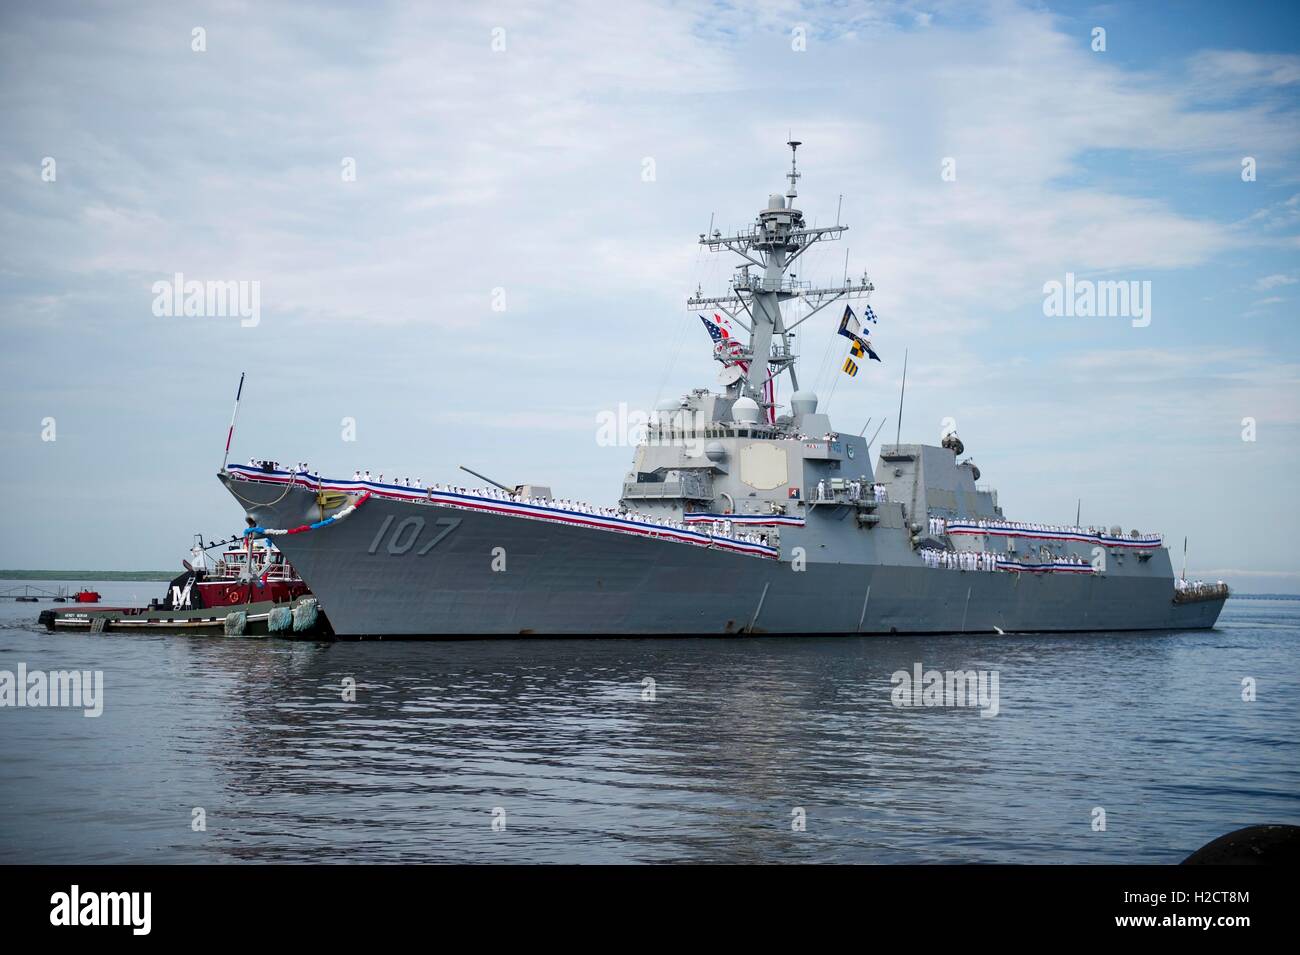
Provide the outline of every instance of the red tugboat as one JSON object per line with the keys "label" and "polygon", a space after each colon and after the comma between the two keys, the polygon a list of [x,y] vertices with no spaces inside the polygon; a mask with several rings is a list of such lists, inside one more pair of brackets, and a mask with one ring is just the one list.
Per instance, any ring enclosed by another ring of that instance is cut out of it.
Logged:
{"label": "red tugboat", "polygon": [[[182,561],[187,571],[173,580],[162,603],[155,601],[152,606],[170,609],[227,608],[262,601],[285,603],[310,594],[309,588],[270,540],[250,537],[203,546],[201,535],[197,535],[191,551],[193,560]],[[214,559],[207,552],[223,546],[227,548]]]}
{"label": "red tugboat", "polygon": [[[147,607],[104,607],[91,610],[69,608],[43,611],[39,620],[50,629],[89,629],[93,631],[135,629],[232,631],[233,617],[239,618],[234,630],[240,633],[292,633],[301,635],[328,632],[328,625],[319,613],[307,585],[270,540],[248,537],[204,544],[201,535],[196,535],[190,559],[182,561],[186,570],[171,581],[163,598],[152,600]],[[224,548],[214,558],[208,552]]]}
{"label": "red tugboat", "polygon": [[101,599],[101,595],[99,592],[83,588],[73,595],[74,602],[81,603],[98,603]]}

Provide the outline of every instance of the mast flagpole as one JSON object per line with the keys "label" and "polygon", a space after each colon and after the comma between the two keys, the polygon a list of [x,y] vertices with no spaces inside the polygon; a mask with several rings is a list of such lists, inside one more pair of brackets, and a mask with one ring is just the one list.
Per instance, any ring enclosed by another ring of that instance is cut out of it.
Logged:
{"label": "mast flagpole", "polygon": [[905,348],[905,360],[900,391],[900,401],[896,432],[896,439],[895,448],[897,448],[901,439],[901,423],[906,381],[908,358],[908,350]]}
{"label": "mast flagpole", "polygon": [[242,389],[246,373],[242,372],[237,390],[231,422],[229,428],[221,470],[224,472],[227,468],[229,454],[238,412]]}
{"label": "mast flagpole", "polygon": [[868,450],[874,442],[880,431],[887,421],[887,416],[880,424],[867,444]]}

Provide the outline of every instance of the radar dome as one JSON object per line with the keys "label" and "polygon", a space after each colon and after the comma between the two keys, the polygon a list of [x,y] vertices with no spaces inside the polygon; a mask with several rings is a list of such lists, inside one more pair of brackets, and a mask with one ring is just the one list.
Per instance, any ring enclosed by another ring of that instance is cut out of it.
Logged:
{"label": "radar dome", "polygon": [[748,397],[740,397],[731,408],[734,421],[745,423],[757,423],[760,419],[761,415],[759,407],[753,399]]}
{"label": "radar dome", "polygon": [[791,407],[795,417],[799,418],[807,414],[812,414],[816,412],[818,403],[818,396],[811,390],[798,390],[791,396]]}
{"label": "radar dome", "polygon": [[655,407],[655,420],[662,426],[672,426],[674,417],[682,410],[682,405],[679,399],[665,399],[658,402]]}
{"label": "radar dome", "polygon": [[705,456],[711,461],[718,462],[726,457],[726,451],[722,444],[716,441],[712,441],[707,444],[704,450]]}

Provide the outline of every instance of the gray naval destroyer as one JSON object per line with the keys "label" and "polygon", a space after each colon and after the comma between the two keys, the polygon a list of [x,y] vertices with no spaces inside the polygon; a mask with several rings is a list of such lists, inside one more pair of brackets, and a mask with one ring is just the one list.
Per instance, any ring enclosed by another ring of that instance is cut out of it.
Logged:
{"label": "gray naval destroyer", "polygon": [[[873,469],[865,437],[838,432],[812,392],[799,388],[794,330],[836,301],[867,298],[874,288],[866,276],[837,287],[811,288],[795,281],[790,267],[815,244],[839,238],[847,226],[809,227],[797,206],[797,143],[792,142],[788,189],[772,195],[751,226],[728,236],[716,230],[699,236],[707,250],[735,253],[742,261],[729,288],[716,298],[697,293],[687,305],[721,312],[747,333],[716,345],[720,390],[699,389],[657,407],[613,509],[557,498],[541,485],[469,487],[378,482],[364,475],[335,479],[272,464],[224,465],[219,477],[245,509],[252,536],[271,536],[308,583],[338,636],[578,634],[854,634],[1138,630],[1213,627],[1227,597],[1227,587],[1176,579],[1168,550],[1158,536],[1112,527],[1057,526],[1007,518],[954,433],[937,445],[884,444]],[[793,390],[787,412],[776,407],[770,382],[784,376]],[[798,297],[804,314],[795,319],[782,308]]]}

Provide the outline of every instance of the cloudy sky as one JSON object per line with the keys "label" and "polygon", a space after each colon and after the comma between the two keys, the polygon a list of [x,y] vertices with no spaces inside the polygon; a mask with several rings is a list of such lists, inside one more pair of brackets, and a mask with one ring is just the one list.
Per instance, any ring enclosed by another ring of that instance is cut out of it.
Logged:
{"label": "cloudy sky", "polygon": [[[883,418],[891,441],[904,351],[910,354],[903,440],[935,442],[949,416],[1010,518],[1051,522],[1083,521],[1157,530],[1190,546],[1189,568],[1252,591],[1300,592],[1300,355],[1300,17],[1285,4],[758,3],[530,2],[450,6],[256,3],[6,4],[0,15],[0,158],[3,500],[0,567],[139,569],[176,567],[195,531],[214,538],[240,529],[243,514],[216,481],[236,381],[249,373],[233,457],[305,461],[330,476],[360,468],[451,482],[463,463],[504,481],[547,483],[562,495],[613,504],[633,452],[596,442],[600,412],[642,408],[715,380],[708,339],[684,299],[698,286],[721,292],[735,262],[698,249],[698,232],[744,226],[783,180],[790,133],[802,141],[800,204],[811,223],[848,222],[845,240],[808,255],[799,278],[827,282],[870,271],[882,363],[836,381],[832,308],[801,330],[802,373],[844,432]],[[1150,320],[1044,315],[1044,283],[1077,278],[1151,283]],[[259,317],[155,315],[155,282],[258,282]]]}

